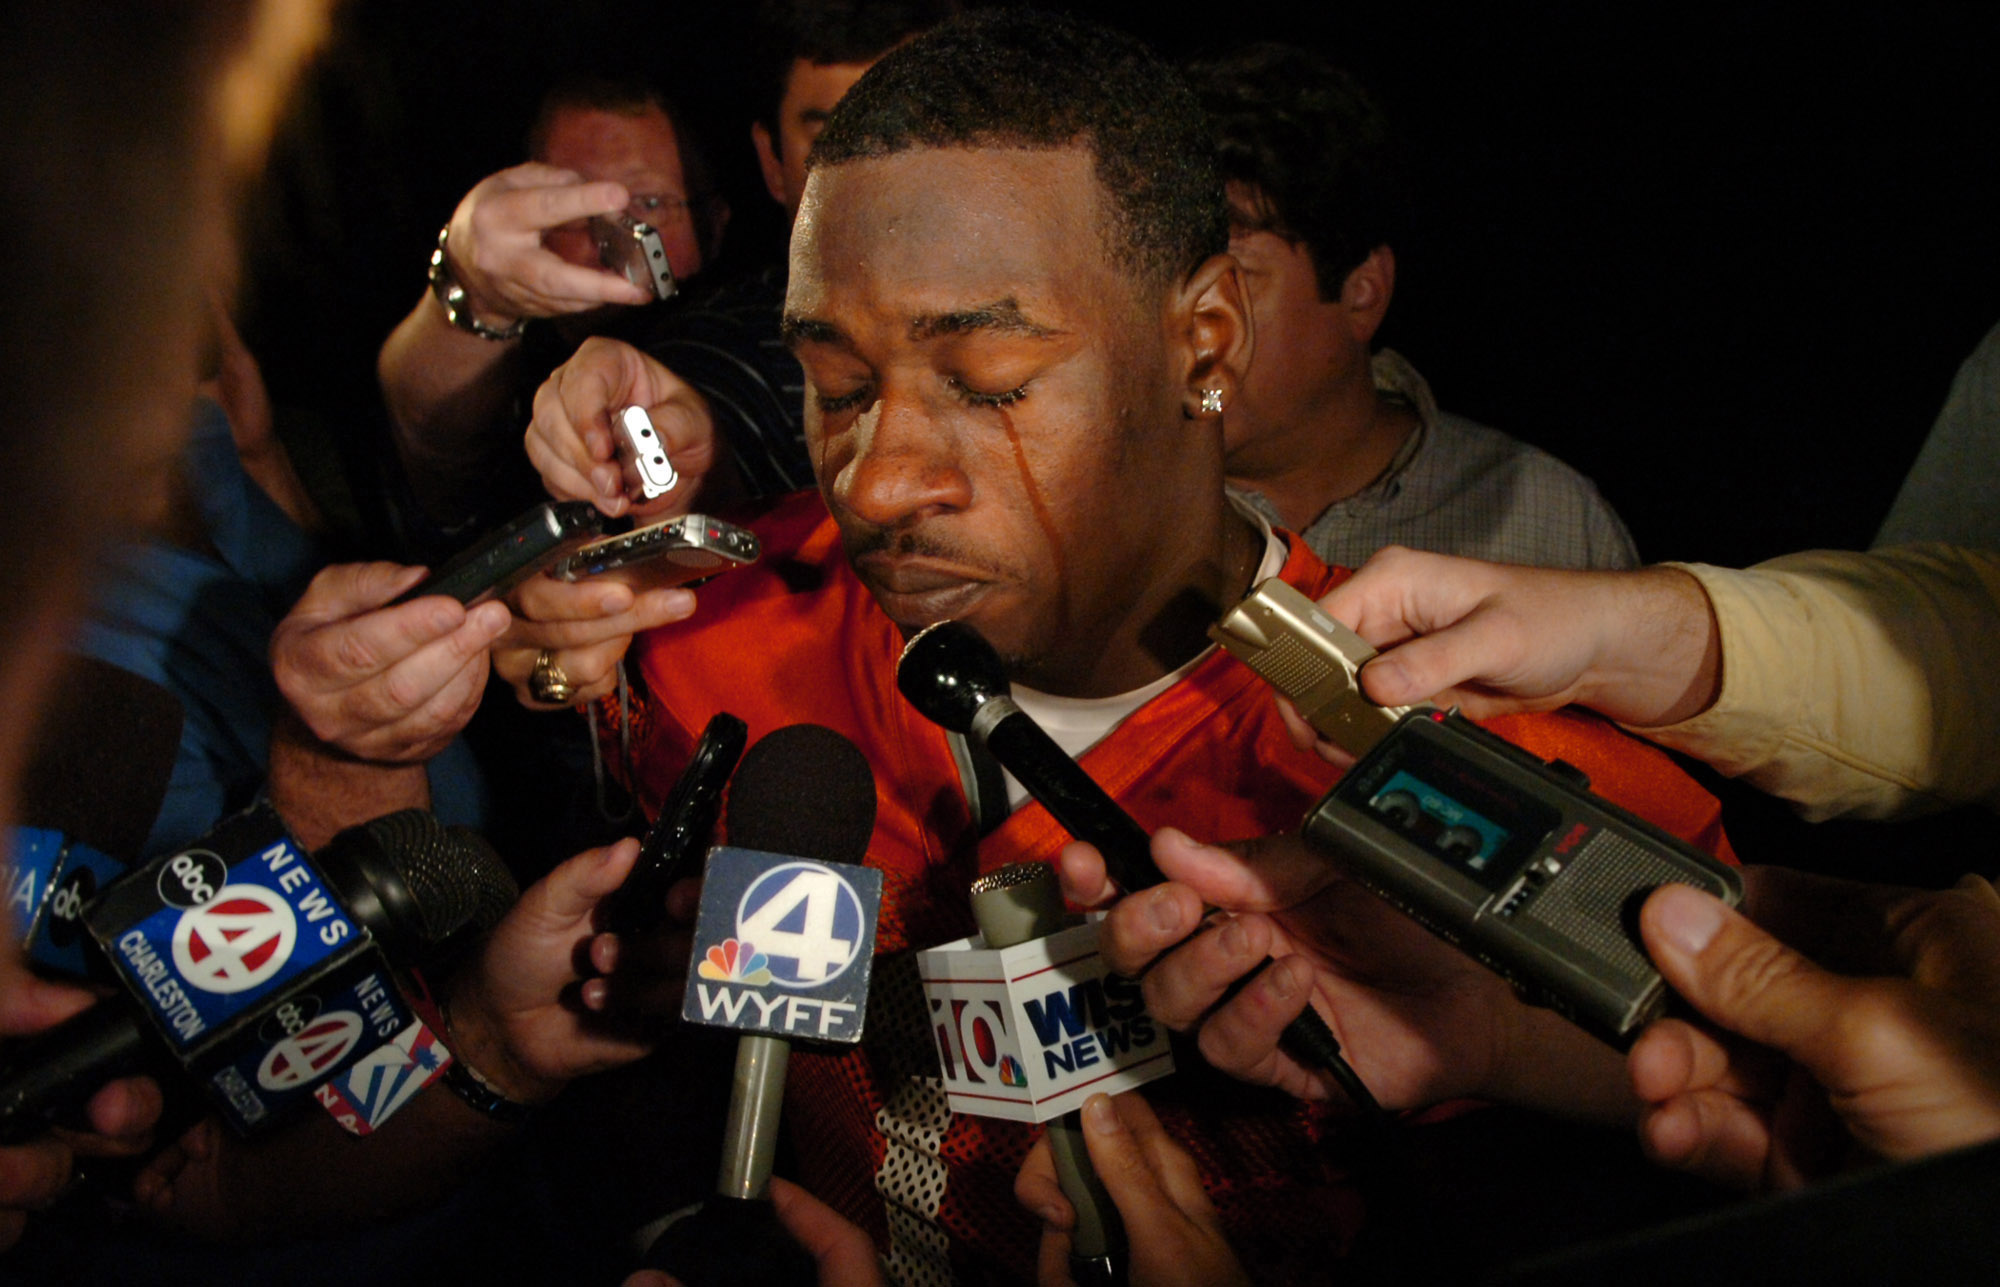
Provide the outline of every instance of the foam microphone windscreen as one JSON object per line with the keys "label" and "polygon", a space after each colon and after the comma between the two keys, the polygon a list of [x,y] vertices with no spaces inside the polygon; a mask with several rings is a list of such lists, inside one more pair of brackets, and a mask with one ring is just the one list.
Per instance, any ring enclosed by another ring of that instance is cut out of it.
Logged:
{"label": "foam microphone windscreen", "polygon": [[747,750],[728,790],[724,817],[725,833],[731,846],[823,861],[860,864],[864,859],[874,823],[877,804],[874,777],[865,756],[852,741],[837,731],[815,724],[794,724],[772,731]]}
{"label": "foam microphone windscreen", "polygon": [[20,784],[16,821],[25,826],[47,828],[128,865],[136,863],[164,800],[178,750],[183,716],[180,701],[164,688],[133,673],[94,658],[71,655],[47,697]]}

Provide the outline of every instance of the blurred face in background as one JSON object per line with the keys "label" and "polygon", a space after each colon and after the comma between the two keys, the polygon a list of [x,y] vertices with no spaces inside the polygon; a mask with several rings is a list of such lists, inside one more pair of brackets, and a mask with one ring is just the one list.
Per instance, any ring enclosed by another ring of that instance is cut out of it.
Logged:
{"label": "blurred face in background", "polygon": [[[676,277],[690,278],[703,267],[703,245],[694,204],[702,195],[688,192],[678,139],[669,118],[655,107],[635,114],[593,109],[567,109],[557,112],[549,124],[541,162],[575,172],[590,182],[609,181],[623,185],[632,198],[625,212],[632,221],[648,223],[658,232]],[[570,263],[595,269],[602,265],[587,223],[581,221],[548,230],[543,236],[546,247]]]}

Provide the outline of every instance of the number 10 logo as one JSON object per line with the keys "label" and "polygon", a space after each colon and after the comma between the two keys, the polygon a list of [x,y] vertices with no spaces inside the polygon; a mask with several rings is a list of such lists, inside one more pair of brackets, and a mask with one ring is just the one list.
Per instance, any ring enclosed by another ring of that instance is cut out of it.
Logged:
{"label": "number 10 logo", "polygon": [[859,895],[841,875],[815,862],[789,862],[768,870],[751,882],[737,906],[736,936],[767,956],[774,983],[791,988],[816,988],[840,976],[855,961],[865,937],[864,913]]}

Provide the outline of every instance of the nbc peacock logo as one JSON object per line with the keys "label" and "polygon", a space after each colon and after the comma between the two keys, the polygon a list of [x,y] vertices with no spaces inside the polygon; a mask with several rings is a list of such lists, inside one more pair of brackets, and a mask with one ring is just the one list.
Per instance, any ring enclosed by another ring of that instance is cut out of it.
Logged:
{"label": "nbc peacock logo", "polygon": [[753,987],[769,984],[773,977],[765,954],[757,951],[752,943],[731,937],[708,948],[697,968],[698,976],[709,980],[730,982]]}

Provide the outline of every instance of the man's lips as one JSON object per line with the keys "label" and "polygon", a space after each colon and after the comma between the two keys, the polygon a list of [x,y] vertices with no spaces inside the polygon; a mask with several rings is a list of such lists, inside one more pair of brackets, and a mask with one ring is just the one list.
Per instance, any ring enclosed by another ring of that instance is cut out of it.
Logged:
{"label": "man's lips", "polygon": [[953,563],[920,556],[873,552],[856,559],[856,570],[889,615],[902,624],[927,623],[957,615],[989,584],[985,573]]}

